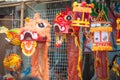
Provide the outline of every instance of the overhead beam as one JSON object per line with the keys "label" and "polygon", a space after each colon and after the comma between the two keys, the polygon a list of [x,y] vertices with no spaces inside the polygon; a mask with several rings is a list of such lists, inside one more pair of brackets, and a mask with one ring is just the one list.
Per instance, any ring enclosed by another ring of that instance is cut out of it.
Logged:
{"label": "overhead beam", "polygon": [[[42,4],[44,4],[47,3],[45,4],[50,3],[55,3],[59,2],[72,1],[70,0],[58,0],[56,1],[26,1],[23,3],[28,4],[38,4],[36,3]],[[21,2],[16,2],[14,3],[0,3],[0,8],[7,7],[20,6],[21,4]]]}

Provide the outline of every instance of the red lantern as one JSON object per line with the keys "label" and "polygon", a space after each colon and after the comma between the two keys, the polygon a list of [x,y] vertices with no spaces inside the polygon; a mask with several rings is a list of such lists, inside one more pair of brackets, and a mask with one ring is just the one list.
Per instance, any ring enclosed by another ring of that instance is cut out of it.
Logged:
{"label": "red lantern", "polygon": [[117,18],[116,22],[117,24],[117,37],[116,41],[119,46],[120,44],[120,18]]}

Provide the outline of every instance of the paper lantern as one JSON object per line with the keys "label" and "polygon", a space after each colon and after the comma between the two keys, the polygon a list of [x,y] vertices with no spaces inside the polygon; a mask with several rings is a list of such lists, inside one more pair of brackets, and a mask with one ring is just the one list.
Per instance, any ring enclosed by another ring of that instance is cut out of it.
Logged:
{"label": "paper lantern", "polygon": [[95,33],[94,34],[94,38],[93,42],[94,40],[93,44],[92,51],[105,51],[112,50],[112,47],[110,41],[110,32],[112,32],[112,28],[110,22],[92,22],[91,25],[90,33],[91,32]]}
{"label": "paper lantern", "polygon": [[20,57],[18,57],[20,56],[14,53],[12,53],[10,54],[4,58],[4,59],[3,63],[5,68],[10,71],[14,71],[18,70],[21,66],[21,61],[22,61]]}
{"label": "paper lantern", "polygon": [[90,27],[90,14],[92,11],[93,6],[94,8],[94,4],[88,4],[85,2],[80,3],[74,2],[73,5],[73,15],[72,26],[83,27]]}
{"label": "paper lantern", "polygon": [[120,44],[120,18],[117,18],[116,22],[117,24],[117,37],[116,41],[119,46]]}

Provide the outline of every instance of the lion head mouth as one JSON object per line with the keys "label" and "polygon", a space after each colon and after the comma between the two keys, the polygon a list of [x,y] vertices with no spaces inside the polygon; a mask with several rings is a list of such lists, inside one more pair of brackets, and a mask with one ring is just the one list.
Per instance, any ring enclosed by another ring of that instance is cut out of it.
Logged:
{"label": "lion head mouth", "polygon": [[48,39],[47,38],[45,35],[44,37],[39,35],[39,34],[36,33],[38,32],[27,31],[23,31],[20,36],[20,40],[23,41],[34,41],[32,40],[40,42],[44,42]]}
{"label": "lion head mouth", "polygon": [[23,40],[37,40],[38,38],[38,37],[37,33],[36,33],[29,31],[25,31],[21,34],[20,39]]}
{"label": "lion head mouth", "polygon": [[30,55],[34,54],[37,44],[37,42],[46,42],[47,38],[48,37],[43,37],[38,34],[36,33],[38,32],[27,31],[29,30],[25,30],[21,33],[20,37],[21,43],[22,52],[27,56],[32,56]]}

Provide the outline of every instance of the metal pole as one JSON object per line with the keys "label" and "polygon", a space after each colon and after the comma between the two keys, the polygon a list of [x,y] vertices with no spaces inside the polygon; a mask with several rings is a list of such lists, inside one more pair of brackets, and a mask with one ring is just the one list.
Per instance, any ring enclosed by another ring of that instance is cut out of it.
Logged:
{"label": "metal pole", "polygon": [[23,26],[24,14],[24,1],[22,1],[21,4],[21,20],[20,27],[24,27]]}

